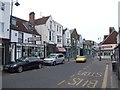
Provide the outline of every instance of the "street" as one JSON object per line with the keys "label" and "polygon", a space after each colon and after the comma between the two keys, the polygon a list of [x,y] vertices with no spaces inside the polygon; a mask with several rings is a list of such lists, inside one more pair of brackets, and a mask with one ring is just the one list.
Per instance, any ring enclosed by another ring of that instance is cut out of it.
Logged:
{"label": "street", "polygon": [[2,87],[5,88],[117,88],[117,85],[115,85],[119,83],[114,82],[114,85],[113,82],[111,62],[110,60],[104,60],[100,61],[96,59],[94,59],[90,57],[86,63],[76,63],[75,60],[66,61],[65,64],[59,64],[55,66],[45,66],[41,69],[36,69],[25,71],[21,73],[5,73],[4,71],[2,78]]}

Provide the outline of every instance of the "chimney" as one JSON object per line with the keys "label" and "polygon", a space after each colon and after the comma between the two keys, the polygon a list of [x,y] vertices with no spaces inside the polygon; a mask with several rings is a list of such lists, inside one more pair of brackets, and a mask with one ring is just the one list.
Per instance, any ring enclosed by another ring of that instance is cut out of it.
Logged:
{"label": "chimney", "polygon": [[33,12],[32,11],[29,15],[29,21],[34,27],[35,25],[35,13]]}
{"label": "chimney", "polygon": [[111,33],[114,29],[114,27],[109,27],[109,34],[111,34]]}

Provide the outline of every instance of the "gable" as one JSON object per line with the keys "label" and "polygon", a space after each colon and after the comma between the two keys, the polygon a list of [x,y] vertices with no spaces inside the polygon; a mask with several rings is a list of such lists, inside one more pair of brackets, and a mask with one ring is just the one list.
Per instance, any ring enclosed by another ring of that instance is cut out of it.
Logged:
{"label": "gable", "polygon": [[106,37],[106,39],[101,43],[104,44],[117,44],[117,35],[118,35],[117,31],[114,30],[111,34]]}
{"label": "gable", "polygon": [[46,24],[46,23],[50,16],[46,16],[48,17],[43,17],[35,20],[35,25],[39,25]]}

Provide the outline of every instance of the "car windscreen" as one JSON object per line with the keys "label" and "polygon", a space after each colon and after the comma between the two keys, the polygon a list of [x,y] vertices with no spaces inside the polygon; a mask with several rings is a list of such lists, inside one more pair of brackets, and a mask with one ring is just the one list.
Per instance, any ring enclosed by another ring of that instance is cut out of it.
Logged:
{"label": "car windscreen", "polygon": [[85,56],[77,56],[77,58],[85,58]]}
{"label": "car windscreen", "polygon": [[21,57],[15,60],[20,61],[24,61],[24,59],[28,58],[26,57]]}
{"label": "car windscreen", "polygon": [[48,58],[56,58],[56,55],[49,55]]}

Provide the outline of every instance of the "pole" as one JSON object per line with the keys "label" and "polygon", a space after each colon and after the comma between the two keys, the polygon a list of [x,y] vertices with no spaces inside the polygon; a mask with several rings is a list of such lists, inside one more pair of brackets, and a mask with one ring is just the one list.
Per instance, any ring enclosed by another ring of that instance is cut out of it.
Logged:
{"label": "pole", "polygon": [[11,41],[11,30],[12,18],[13,6],[13,0],[11,0],[11,6],[10,19],[10,25],[9,29],[10,27],[9,35],[10,43]]}

